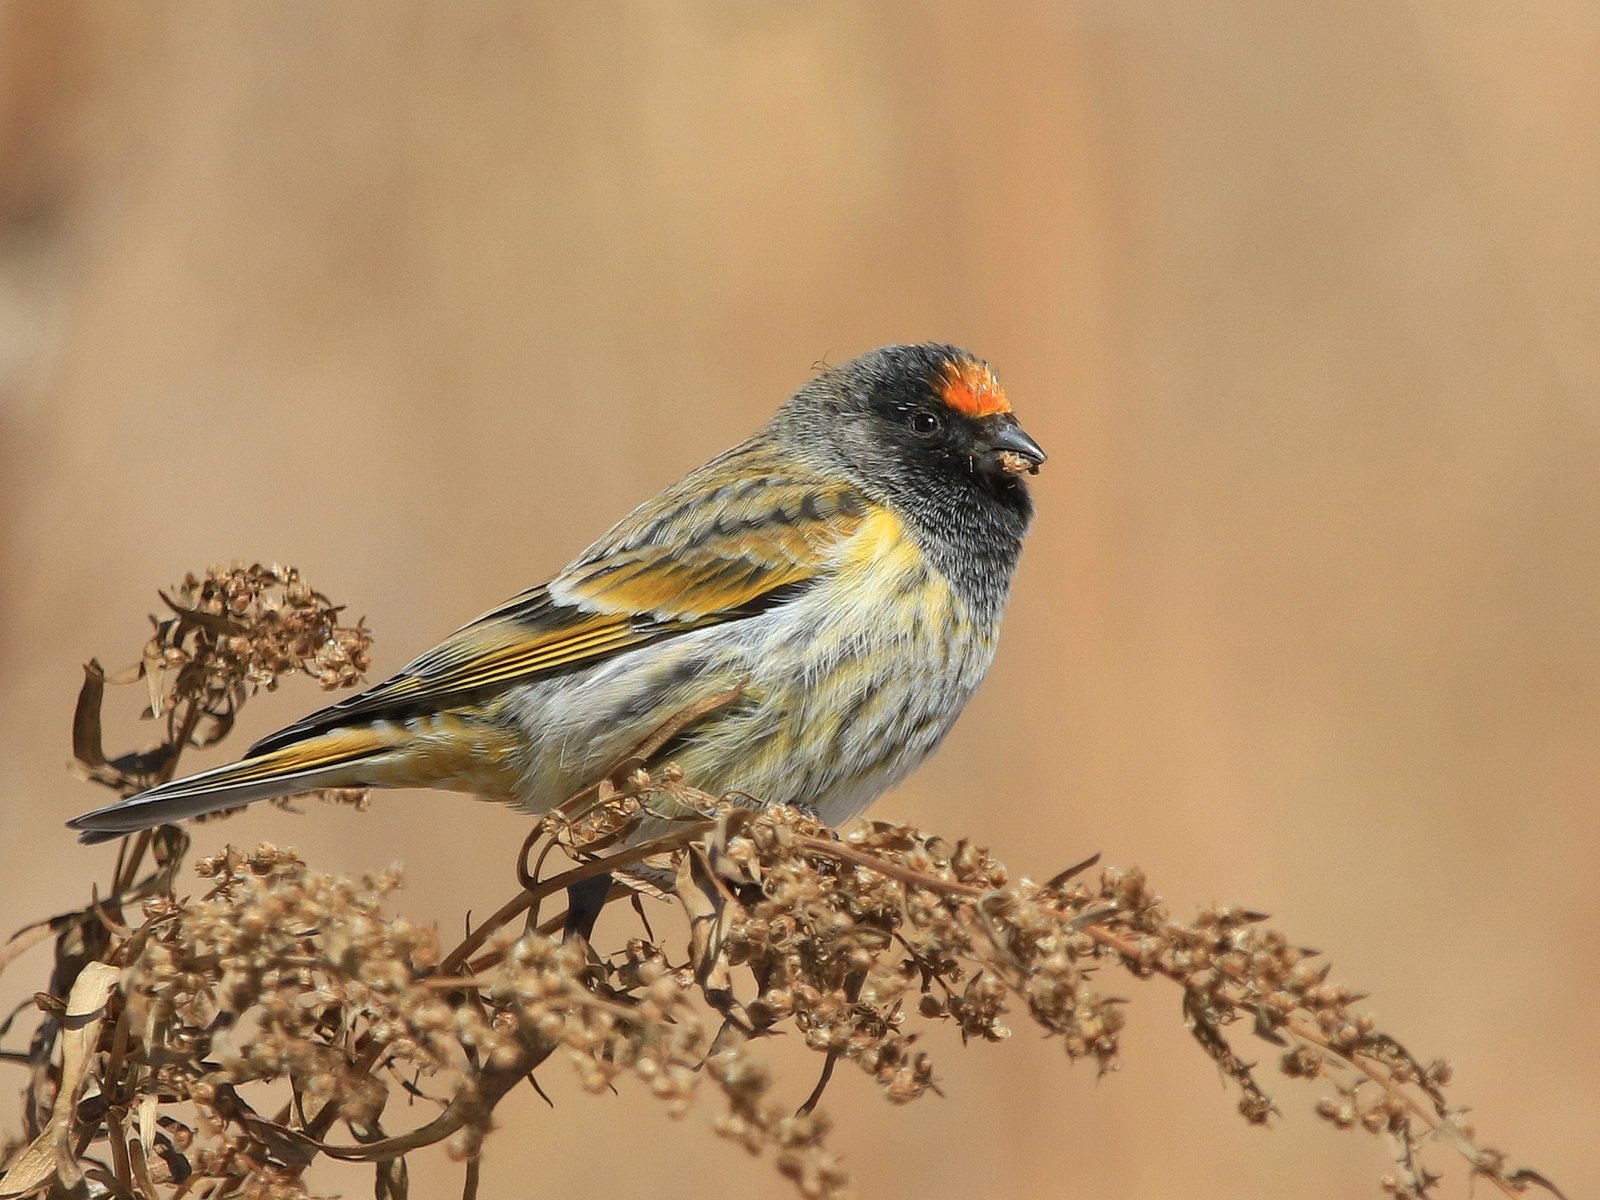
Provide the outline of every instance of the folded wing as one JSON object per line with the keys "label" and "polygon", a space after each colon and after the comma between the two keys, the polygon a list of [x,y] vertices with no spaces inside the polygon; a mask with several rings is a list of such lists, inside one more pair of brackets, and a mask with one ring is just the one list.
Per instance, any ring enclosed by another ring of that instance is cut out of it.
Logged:
{"label": "folded wing", "polygon": [[451,786],[480,791],[513,787],[512,777],[497,778],[495,765],[513,756],[502,742],[513,734],[479,718],[480,700],[523,681],[570,672],[580,688],[582,669],[633,649],[709,626],[745,619],[788,602],[827,575],[841,545],[859,528],[868,508],[858,492],[814,478],[766,471],[759,446],[748,443],[696,472],[618,525],[549,583],[523,593],[460,629],[390,679],[258,741],[241,761],[158,786],[69,822],[87,842],[101,841],[162,823],[313,788],[357,786]]}

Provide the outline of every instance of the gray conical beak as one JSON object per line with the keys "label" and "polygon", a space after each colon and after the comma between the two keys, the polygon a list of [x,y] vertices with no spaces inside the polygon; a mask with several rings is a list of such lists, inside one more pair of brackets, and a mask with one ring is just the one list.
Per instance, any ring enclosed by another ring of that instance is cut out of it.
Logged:
{"label": "gray conical beak", "polygon": [[1011,454],[1025,460],[1027,473],[1034,474],[1047,459],[1046,452],[1012,418],[1008,417],[999,422],[986,438],[988,446],[997,454]]}

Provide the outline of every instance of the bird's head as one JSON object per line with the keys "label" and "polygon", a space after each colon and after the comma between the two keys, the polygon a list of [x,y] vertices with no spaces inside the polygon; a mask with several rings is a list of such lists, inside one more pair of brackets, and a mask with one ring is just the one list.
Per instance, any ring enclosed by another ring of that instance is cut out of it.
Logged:
{"label": "bird's head", "polygon": [[994,372],[986,363],[964,350],[945,344],[886,345],[814,377],[786,406],[780,420],[803,431],[804,440],[825,446],[849,470],[864,491],[889,499],[902,509],[934,521],[944,512],[959,520],[968,509],[998,507],[1027,523],[1032,505],[1022,476],[1035,474],[1047,455],[1021,427]]}

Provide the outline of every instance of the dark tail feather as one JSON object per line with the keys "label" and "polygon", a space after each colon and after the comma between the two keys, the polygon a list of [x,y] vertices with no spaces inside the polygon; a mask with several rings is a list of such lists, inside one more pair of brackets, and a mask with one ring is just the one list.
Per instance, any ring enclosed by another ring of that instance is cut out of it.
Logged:
{"label": "dark tail feather", "polygon": [[80,841],[89,845],[111,840],[154,826],[323,787],[363,786],[374,759],[394,747],[371,727],[333,731],[281,749],[165,783],[111,805],[78,816],[66,824],[80,832]]}

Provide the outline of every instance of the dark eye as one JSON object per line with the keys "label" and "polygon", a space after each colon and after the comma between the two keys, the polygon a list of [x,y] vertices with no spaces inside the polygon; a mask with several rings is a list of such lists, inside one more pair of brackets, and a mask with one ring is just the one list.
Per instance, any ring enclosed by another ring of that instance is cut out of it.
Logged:
{"label": "dark eye", "polygon": [[928,436],[938,433],[942,427],[942,421],[934,412],[927,410],[916,410],[909,415],[909,423],[912,431],[921,436]]}

